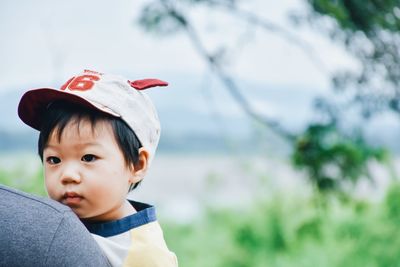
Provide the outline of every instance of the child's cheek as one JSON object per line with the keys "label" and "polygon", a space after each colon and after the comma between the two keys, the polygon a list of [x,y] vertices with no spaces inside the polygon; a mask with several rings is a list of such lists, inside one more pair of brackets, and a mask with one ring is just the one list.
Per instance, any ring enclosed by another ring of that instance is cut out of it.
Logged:
{"label": "child's cheek", "polygon": [[56,199],[55,192],[55,185],[53,180],[52,182],[52,179],[46,175],[45,176],[45,185],[48,196],[53,199]]}

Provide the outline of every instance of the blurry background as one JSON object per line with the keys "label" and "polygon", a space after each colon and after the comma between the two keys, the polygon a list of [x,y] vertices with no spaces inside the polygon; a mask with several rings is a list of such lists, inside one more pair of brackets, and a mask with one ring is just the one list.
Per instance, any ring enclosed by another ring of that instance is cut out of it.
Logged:
{"label": "blurry background", "polygon": [[156,205],[170,248],[177,253],[181,266],[397,266],[400,261],[398,254],[400,239],[397,223],[400,218],[400,187],[398,183],[399,162],[400,68],[400,5],[400,1],[310,0],[263,1],[259,0],[178,0],[94,1],[6,0],[0,6],[0,183],[45,196],[40,160],[36,155],[36,141],[38,134],[19,121],[16,110],[23,91],[38,87],[58,87],[71,77],[85,69],[124,75],[132,80],[153,77],[169,81],[170,87],[147,90],[158,109],[162,127],[162,136],[156,158],[148,175],[140,186],[129,197]]}

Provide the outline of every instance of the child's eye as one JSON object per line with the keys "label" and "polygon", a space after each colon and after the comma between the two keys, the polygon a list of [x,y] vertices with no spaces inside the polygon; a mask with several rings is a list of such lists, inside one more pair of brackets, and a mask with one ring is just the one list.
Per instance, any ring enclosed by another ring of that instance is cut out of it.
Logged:
{"label": "child's eye", "polygon": [[81,160],[85,162],[92,162],[96,160],[97,158],[95,155],[91,154],[87,154],[83,156]]}
{"label": "child's eye", "polygon": [[46,158],[46,162],[47,162],[52,165],[53,165],[57,164],[61,162],[61,159],[57,157],[51,156]]}

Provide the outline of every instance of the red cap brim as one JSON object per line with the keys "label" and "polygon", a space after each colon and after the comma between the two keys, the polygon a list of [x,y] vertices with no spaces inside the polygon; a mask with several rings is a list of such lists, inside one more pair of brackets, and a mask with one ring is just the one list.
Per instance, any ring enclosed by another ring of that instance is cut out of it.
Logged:
{"label": "red cap brim", "polygon": [[41,119],[43,118],[47,108],[52,102],[59,100],[65,100],[71,103],[77,104],[91,108],[98,109],[95,105],[84,99],[78,96],[58,89],[44,88],[34,89],[27,92],[23,95],[19,103],[18,110],[18,115],[23,122],[35,129],[40,130],[42,124]]}

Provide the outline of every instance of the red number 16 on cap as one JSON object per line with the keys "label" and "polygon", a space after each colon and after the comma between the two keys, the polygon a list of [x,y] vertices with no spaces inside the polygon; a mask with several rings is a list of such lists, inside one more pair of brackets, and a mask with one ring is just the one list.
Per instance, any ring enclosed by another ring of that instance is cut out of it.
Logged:
{"label": "red number 16 on cap", "polygon": [[83,76],[74,77],[67,81],[61,88],[61,90],[66,90],[67,88],[71,90],[75,90],[82,91],[90,90],[94,85],[94,82],[99,80],[101,78],[100,77],[93,75],[81,75]]}

